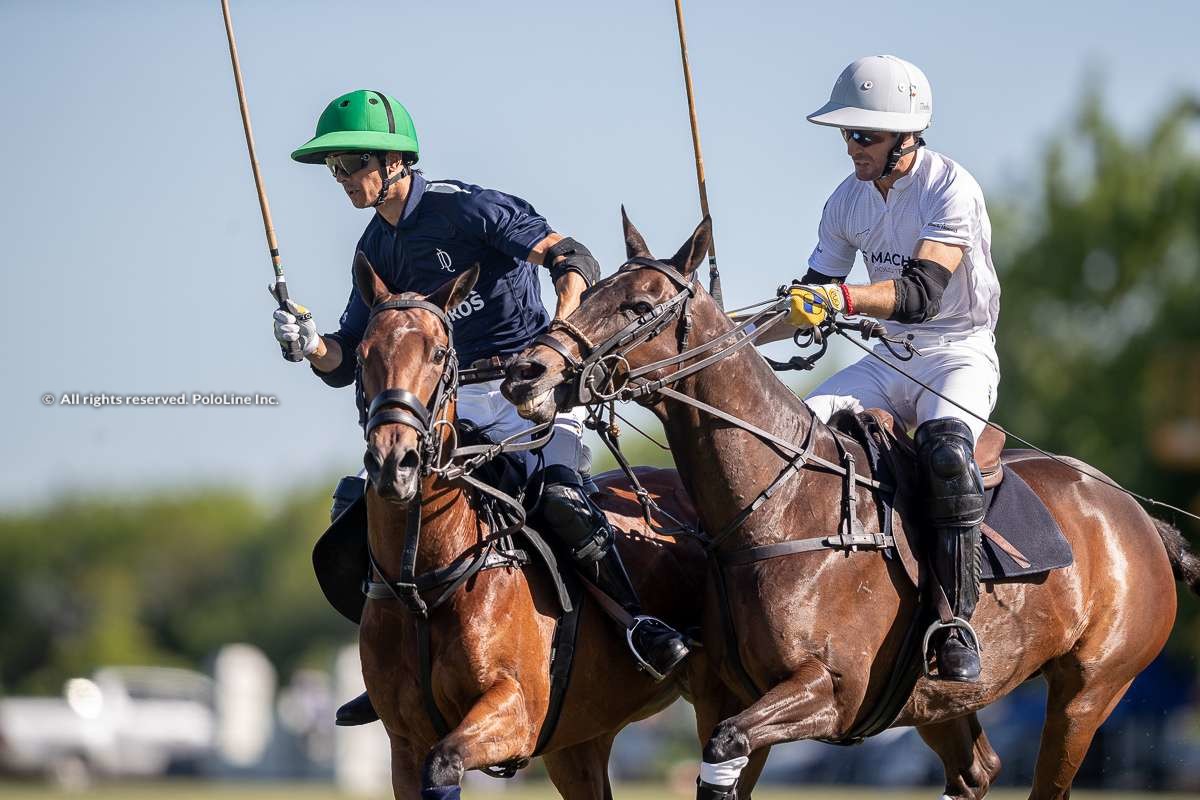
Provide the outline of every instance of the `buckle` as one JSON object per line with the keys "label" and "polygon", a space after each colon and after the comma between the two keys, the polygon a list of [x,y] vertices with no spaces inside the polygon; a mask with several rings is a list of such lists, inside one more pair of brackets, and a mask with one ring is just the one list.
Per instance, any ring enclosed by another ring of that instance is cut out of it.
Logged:
{"label": "buckle", "polygon": [[493,369],[501,369],[506,368],[509,358],[503,358],[499,356],[493,356],[487,358],[479,359],[475,361],[470,365],[470,369],[478,370]]}
{"label": "buckle", "polygon": [[881,533],[840,533],[834,536],[827,537],[821,542],[827,547],[834,549],[844,549],[849,551],[887,549],[894,546],[894,537]]}

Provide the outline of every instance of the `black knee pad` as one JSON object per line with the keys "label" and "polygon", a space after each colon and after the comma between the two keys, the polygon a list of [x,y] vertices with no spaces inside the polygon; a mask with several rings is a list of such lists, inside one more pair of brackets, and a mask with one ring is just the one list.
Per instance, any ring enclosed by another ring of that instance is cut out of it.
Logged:
{"label": "black knee pad", "polygon": [[551,533],[559,537],[570,550],[573,558],[580,561],[593,562],[602,558],[611,546],[612,532],[604,517],[588,499],[580,473],[561,465],[551,465],[544,470],[544,485],[540,502],[540,515]]}
{"label": "black knee pad", "polygon": [[965,423],[955,418],[942,418],[928,421],[919,427],[914,438],[920,463],[925,476],[931,508],[931,516],[935,525],[959,526],[972,525],[982,521],[985,512],[982,478],[973,455],[974,442],[972,433]]}

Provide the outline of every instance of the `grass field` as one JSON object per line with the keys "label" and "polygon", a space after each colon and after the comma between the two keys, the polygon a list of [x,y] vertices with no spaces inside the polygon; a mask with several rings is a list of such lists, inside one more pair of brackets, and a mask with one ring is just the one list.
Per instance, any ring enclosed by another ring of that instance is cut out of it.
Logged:
{"label": "grass field", "polygon": [[[339,800],[349,796],[340,794],[329,785],[295,784],[268,784],[256,785],[190,782],[180,783],[128,784],[104,786],[82,793],[63,793],[35,784],[0,783],[0,800],[50,800],[54,798],[93,798],[103,800]],[[805,787],[793,789],[767,788],[753,793],[756,800],[858,800],[876,794],[888,800],[937,800],[941,789],[932,787],[924,790],[880,790],[850,787],[824,788]],[[543,784],[512,785],[499,792],[465,789],[463,795],[469,799],[498,798],[504,800],[553,800],[559,796]],[[613,788],[615,797],[621,800],[685,800],[692,795],[672,794],[661,786],[624,784]],[[1195,800],[1197,796],[1188,794],[1154,794],[1074,792],[1072,798],[1107,800]],[[998,790],[988,795],[995,800],[1023,800],[1028,793],[1014,790]]]}

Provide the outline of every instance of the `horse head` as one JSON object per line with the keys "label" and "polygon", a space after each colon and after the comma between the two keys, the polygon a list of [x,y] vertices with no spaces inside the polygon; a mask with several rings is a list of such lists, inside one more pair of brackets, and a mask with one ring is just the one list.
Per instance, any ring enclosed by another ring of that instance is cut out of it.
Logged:
{"label": "horse head", "polygon": [[380,497],[405,505],[418,496],[421,476],[430,472],[448,435],[453,418],[453,401],[457,383],[457,363],[448,311],[463,301],[474,286],[479,274],[477,265],[456,276],[428,295],[390,292],[362,252],[357,253],[354,264],[355,285],[371,314],[357,353],[359,373],[359,399],[366,441],[365,465],[368,477]]}
{"label": "horse head", "polygon": [[[564,321],[557,321],[510,366],[502,391],[524,417],[541,423],[580,401],[579,384],[595,388],[595,377],[602,374],[604,383],[619,386],[631,372],[678,354],[685,349],[695,314],[703,325],[709,316],[720,316],[720,312],[695,279],[695,273],[711,244],[711,220],[706,216],[672,258],[662,261],[652,258],[644,239],[621,207],[627,263],[584,293],[580,306]],[[576,391],[567,390],[570,381],[576,381]],[[654,379],[655,370],[642,377]]]}

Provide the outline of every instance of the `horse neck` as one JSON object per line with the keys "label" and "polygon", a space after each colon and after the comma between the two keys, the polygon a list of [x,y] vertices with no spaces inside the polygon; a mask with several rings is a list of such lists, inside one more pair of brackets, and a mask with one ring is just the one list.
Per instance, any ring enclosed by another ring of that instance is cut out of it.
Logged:
{"label": "horse neck", "polygon": [[[663,423],[677,467],[697,506],[703,526],[712,534],[721,529],[737,512],[748,505],[780,473],[785,461],[756,435],[717,420],[707,413],[677,400],[665,399],[655,409]],[[676,388],[680,392],[798,445],[815,436],[815,452],[825,457],[836,457],[836,447],[824,426],[816,424],[812,411],[783,383],[749,344],[680,382]],[[698,324],[696,341],[707,341],[727,334],[734,328],[727,318],[705,303],[705,323]],[[790,479],[792,491],[803,481],[807,473],[803,471]]]}

